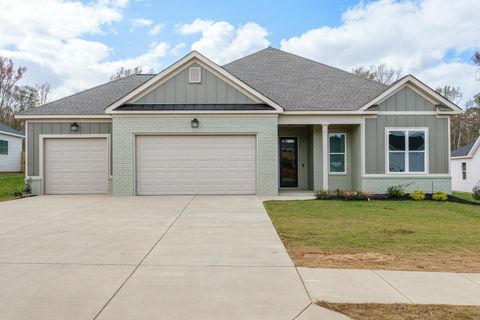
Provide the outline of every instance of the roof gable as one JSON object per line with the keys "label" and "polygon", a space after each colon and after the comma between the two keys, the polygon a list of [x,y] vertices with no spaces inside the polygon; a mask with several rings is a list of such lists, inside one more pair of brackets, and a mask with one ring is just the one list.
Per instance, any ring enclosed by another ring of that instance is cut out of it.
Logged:
{"label": "roof gable", "polygon": [[388,87],[380,83],[362,78],[351,73],[273,48],[268,48],[225,65],[222,67],[232,74],[252,87],[263,93],[283,107],[287,111],[355,111],[368,102],[386,90]]}
{"label": "roof gable", "polygon": [[[238,79],[225,70],[196,51],[194,51],[189,54],[155,76],[131,92],[126,96],[116,101],[106,108],[106,113],[113,113],[120,112],[124,113],[126,111],[115,111],[116,108],[124,104],[130,104],[138,101],[143,104],[142,97],[146,97],[152,92],[163,85],[168,85],[168,81],[180,74],[191,65],[199,65],[211,74],[220,79],[227,84],[226,90],[234,89],[235,100],[239,97],[238,93],[241,93],[245,98],[245,103],[262,103],[267,104],[272,107],[274,112],[280,112],[284,110],[278,104],[248,85]],[[230,102],[237,103],[233,98]],[[240,100],[244,99],[242,96]],[[268,112],[272,112],[270,109]]]}
{"label": "roof gable", "polygon": [[1,122],[0,123],[0,133],[16,136],[21,137],[25,136],[20,132]]}
{"label": "roof gable", "polygon": [[480,136],[477,140],[458,149],[451,152],[451,157],[454,158],[472,158],[480,148]]}

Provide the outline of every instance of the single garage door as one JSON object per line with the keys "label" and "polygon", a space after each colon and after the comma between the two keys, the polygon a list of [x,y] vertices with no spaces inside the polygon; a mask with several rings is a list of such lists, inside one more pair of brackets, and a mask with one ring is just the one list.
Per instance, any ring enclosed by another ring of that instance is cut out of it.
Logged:
{"label": "single garage door", "polygon": [[190,194],[256,194],[256,141],[255,136],[186,136],[137,136],[136,140],[137,188],[137,195]]}
{"label": "single garage door", "polygon": [[80,138],[50,139],[44,140],[44,146],[45,194],[95,194],[108,192],[108,147],[106,138]]}

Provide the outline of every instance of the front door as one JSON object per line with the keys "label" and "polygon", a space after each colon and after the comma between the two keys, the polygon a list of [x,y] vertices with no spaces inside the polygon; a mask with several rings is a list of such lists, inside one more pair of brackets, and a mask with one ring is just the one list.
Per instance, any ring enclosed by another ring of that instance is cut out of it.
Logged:
{"label": "front door", "polygon": [[279,139],[280,157],[280,187],[288,187],[293,188],[298,187],[298,161],[297,146],[298,142],[296,137],[283,137]]}

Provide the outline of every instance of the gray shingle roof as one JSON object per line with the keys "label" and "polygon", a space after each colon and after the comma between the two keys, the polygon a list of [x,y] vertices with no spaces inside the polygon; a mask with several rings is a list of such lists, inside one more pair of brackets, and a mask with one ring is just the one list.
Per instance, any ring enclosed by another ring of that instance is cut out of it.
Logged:
{"label": "gray shingle roof", "polygon": [[23,136],[23,133],[20,132],[1,122],[0,123],[0,132],[5,132],[14,134]]}
{"label": "gray shingle roof", "polygon": [[[373,81],[364,79],[351,73],[273,48],[267,48],[260,51],[225,65],[223,68],[247,84],[274,101],[288,111],[351,111],[356,110],[373,99],[389,87]],[[106,83],[98,86],[46,104],[35,109],[22,113],[22,115],[104,115],[104,109],[153,77],[155,75],[132,75],[127,77]]]}
{"label": "gray shingle roof", "polygon": [[362,78],[351,73],[273,48],[267,48],[258,52],[230,63],[223,66],[226,70],[247,84],[268,97],[289,111],[345,111],[356,110],[373,99],[389,87],[380,83]]}
{"label": "gray shingle roof", "polygon": [[473,142],[468,144],[458,149],[451,152],[451,157],[460,157],[467,156],[471,150],[475,143],[475,141]]}
{"label": "gray shingle roof", "polygon": [[153,77],[155,75],[145,75],[132,75],[94,87],[46,104],[35,109],[30,110],[21,114],[36,115],[102,115],[106,113],[104,109]]}

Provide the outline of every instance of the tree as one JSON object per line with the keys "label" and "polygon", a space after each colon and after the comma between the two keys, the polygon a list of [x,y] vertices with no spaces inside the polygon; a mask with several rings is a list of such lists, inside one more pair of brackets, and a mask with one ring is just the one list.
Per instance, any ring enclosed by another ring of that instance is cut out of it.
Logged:
{"label": "tree", "polygon": [[437,87],[435,90],[449,100],[453,102],[458,105],[462,99],[463,98],[463,94],[459,86],[455,87],[448,85],[446,85],[442,87]]}
{"label": "tree", "polygon": [[362,66],[352,69],[352,73],[369,80],[377,81],[386,85],[389,85],[396,81],[400,78],[401,74],[401,69],[397,69],[390,67],[385,64],[381,64],[377,66],[373,65],[368,67]]}
{"label": "tree", "polygon": [[[452,148],[457,149],[461,146],[461,142],[464,140],[462,126],[464,123],[464,118],[462,114],[451,117],[451,144]],[[460,87],[456,87],[448,85],[441,87],[437,87],[435,90],[449,100],[453,102],[458,105],[462,98],[463,98],[463,94]]]}
{"label": "tree", "polygon": [[133,68],[126,68],[122,66],[123,67],[118,68],[116,72],[110,76],[110,80],[115,80],[134,74],[142,74],[143,72],[142,67],[138,66],[132,69]]}
{"label": "tree", "polygon": [[0,56],[0,121],[8,123],[10,119],[11,115],[11,105],[14,98],[14,91],[17,83],[22,77],[26,71],[26,67],[20,67],[16,68],[12,60],[4,57]]}

